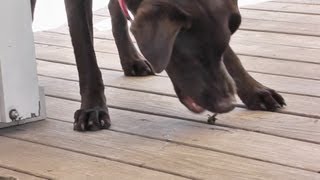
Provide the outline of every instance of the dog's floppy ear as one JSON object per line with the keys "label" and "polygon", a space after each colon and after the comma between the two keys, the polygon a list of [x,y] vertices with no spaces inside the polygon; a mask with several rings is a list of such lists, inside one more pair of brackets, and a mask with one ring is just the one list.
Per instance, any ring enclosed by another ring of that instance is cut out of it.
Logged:
{"label": "dog's floppy ear", "polygon": [[136,14],[134,22],[132,23],[131,30],[136,39],[139,47],[142,53],[145,57],[151,64],[155,72],[160,73],[166,68],[170,61],[173,48],[175,40],[181,28],[186,28],[190,26],[187,20],[188,14],[181,9],[174,5],[169,2],[157,2],[153,1],[153,3],[149,3],[141,4]]}

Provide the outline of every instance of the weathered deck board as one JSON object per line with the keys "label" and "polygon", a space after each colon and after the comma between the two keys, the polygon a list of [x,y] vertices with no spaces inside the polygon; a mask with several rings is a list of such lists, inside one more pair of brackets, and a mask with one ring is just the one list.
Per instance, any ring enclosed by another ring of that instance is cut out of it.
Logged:
{"label": "weathered deck board", "polygon": [[[232,45],[246,67],[255,78],[264,84],[283,92],[289,106],[279,112],[249,111],[240,106],[230,113],[218,115],[216,125],[207,125],[207,112],[198,116],[190,112],[182,105],[176,97],[166,73],[162,73],[158,76],[140,78],[124,77],[119,61],[111,30],[100,31],[95,28],[95,40],[98,60],[102,70],[110,113],[113,123],[110,130],[91,133],[80,133],[72,131],[73,112],[80,107],[78,79],[67,25],[49,31],[35,34],[40,84],[45,86],[47,97],[48,120],[36,123],[0,130],[0,176],[13,173],[7,169],[16,169],[15,176],[29,174],[49,179],[179,179],[187,178],[198,179],[320,179],[320,119],[320,61],[319,57],[320,43],[320,22],[319,1],[311,0],[278,0],[274,2],[267,2],[241,9],[243,17],[243,24],[232,40]],[[104,8],[95,13],[94,22],[110,21],[107,10]],[[27,175],[23,179],[31,178]]]}
{"label": "weathered deck board", "polygon": [[234,50],[237,54],[268,58],[272,58],[282,60],[305,62],[314,63],[318,65],[320,61],[318,57],[316,57],[319,51],[319,49],[311,49],[298,47],[290,46],[273,45],[265,44],[261,43],[247,42],[244,44],[238,43],[240,42],[234,42],[233,40],[232,46]]}
{"label": "weathered deck board", "polygon": [[[4,137],[0,137],[1,144],[0,153],[1,164],[3,164],[39,174],[42,174],[46,176],[52,177],[52,179],[75,179],[79,180],[84,179],[125,179],[129,180],[134,179],[185,179],[180,177],[141,168],[126,164],[108,160],[100,157],[95,157],[57,148],[32,143],[21,140],[17,140]],[[67,142],[63,139],[56,139],[61,142]],[[77,138],[77,133],[73,132],[71,133]],[[35,126],[34,131],[39,128]],[[42,139],[42,137],[36,137],[34,138]],[[12,128],[10,131],[14,130],[16,128]],[[46,130],[50,131],[50,127]],[[15,133],[19,133],[18,129]],[[76,151],[80,149],[73,149]],[[37,123],[33,124],[37,126]],[[81,135],[85,137],[85,134]]]}
{"label": "weathered deck board", "polygon": [[[123,73],[118,71],[110,71],[102,70],[103,79],[105,84],[109,86],[146,92],[171,96],[175,96],[175,94],[170,81],[169,78],[157,76],[136,78],[128,77],[124,77]],[[311,115],[320,117],[320,114],[318,106],[320,103],[320,98],[316,98],[307,96],[295,95],[287,94],[283,94],[289,106],[284,109],[280,110],[281,112],[295,114],[293,113],[298,113],[309,116]],[[53,63],[42,61],[38,61],[38,73],[42,75],[59,78],[62,78],[72,80],[78,80],[78,77],[75,66],[66,65]],[[304,88],[308,87],[313,88],[312,83]],[[242,104],[241,100],[238,99],[238,103]],[[263,81],[269,80],[268,78],[264,78]],[[287,82],[283,81],[284,85]],[[275,83],[271,85],[274,87]],[[260,75],[263,77],[266,75]]]}
{"label": "weathered deck board", "polygon": [[297,26],[296,22],[283,22],[271,21],[270,23],[266,23],[266,21],[263,21],[255,19],[245,19],[242,21],[241,28],[243,30],[263,31],[267,32],[278,33],[293,34],[300,35],[313,36],[320,37],[320,31],[319,33],[320,25],[320,24],[302,24],[299,26]]}
{"label": "weathered deck board", "polygon": [[[279,12],[265,11],[250,9],[241,9],[240,7],[240,12],[242,16],[243,20],[243,22],[247,20],[248,19],[253,19],[257,20],[264,21],[265,24],[271,24],[279,22],[283,22],[296,23],[296,26],[298,26],[306,24],[310,25],[311,24],[319,25],[320,23],[320,16],[316,16],[304,14],[295,14],[283,12]],[[306,33],[309,31],[313,32],[313,29],[309,29]],[[102,20],[102,18],[99,19]],[[260,27],[255,27],[258,28]]]}
{"label": "weathered deck board", "polygon": [[[277,75],[295,77],[300,78],[313,79],[320,80],[320,65],[311,64],[311,63],[298,62],[286,61],[274,59],[245,56],[239,56],[246,70],[256,72],[275,74]],[[38,59],[60,63],[70,64],[75,65],[75,61],[72,48],[61,47],[50,45],[44,45],[36,44],[36,54]],[[100,68],[105,69],[109,69],[118,71],[122,71],[118,54],[113,54],[100,52],[96,52],[97,59],[99,64]],[[160,74],[165,75],[165,72]]]}
{"label": "weathered deck board", "polygon": [[[244,109],[237,109],[229,113],[219,115],[219,119],[216,124],[220,125],[234,127],[260,132],[298,139],[320,143],[320,126],[319,119],[309,118],[276,113],[253,111],[248,111]],[[134,92],[126,90],[108,87],[105,92],[108,99],[109,107],[117,107],[117,108],[159,115],[191,120],[205,123],[207,119],[207,114],[196,115],[187,110],[176,98],[141,92]],[[40,84],[46,87],[46,94],[51,96],[68,99],[71,99],[79,101],[80,99],[78,83],[76,82],[44,77],[39,77],[40,81]]]}
{"label": "weathered deck board", "polygon": [[[276,163],[316,171],[320,170],[320,165],[315,162],[320,162],[320,157],[316,154],[320,153],[320,145],[297,141],[254,132],[217,126],[210,126],[204,124],[153,115],[131,112],[110,108],[110,113],[113,124],[111,128],[112,130],[154,138],[178,143],[210,150],[228,153]],[[80,106],[79,102],[65,100],[49,97],[47,97],[47,104],[49,108],[48,115],[50,117],[72,123],[72,110]],[[309,154],[307,158],[305,154]]]}
{"label": "weathered deck board", "polygon": [[276,2],[289,3],[296,3],[300,4],[301,3],[308,4],[317,5],[315,4],[319,5],[320,5],[320,4],[319,0],[276,0]]}
{"label": "weathered deck board", "polygon": [[286,61],[274,59],[264,58],[260,58],[248,56],[239,56],[243,65],[247,71],[252,72],[256,72],[265,73],[283,76],[287,76],[301,78],[320,80],[320,65],[317,65],[309,63]]}
{"label": "weathered deck board", "polygon": [[[232,37],[232,41],[236,42],[232,46],[236,46],[237,43],[242,42],[254,42],[259,43],[263,42],[263,44],[273,44],[278,45],[289,46],[305,48],[320,49],[320,37],[313,37],[297,35],[287,34],[283,34],[267,32],[262,32],[256,31],[258,32],[248,31],[237,31],[237,33]],[[312,27],[315,28],[317,27]],[[303,43],[300,42],[302,41]]]}
{"label": "weathered deck board", "polygon": [[[94,133],[80,134],[72,132],[72,123],[68,124],[60,122],[55,122],[51,123],[49,121],[29,125],[24,128],[18,127],[21,131],[14,131],[14,128],[10,130],[13,133],[7,132],[5,135],[54,146],[92,154],[109,158],[116,159],[123,161],[127,161],[138,164],[142,167],[149,167],[153,169],[158,169],[183,175],[189,177],[200,179],[263,179],[266,177],[273,179],[277,179],[281,177],[286,178],[300,178],[315,179],[320,178],[320,174],[316,173],[278,165],[254,160],[202,149],[198,148],[190,147],[173,143],[140,137],[109,131],[102,131]],[[107,168],[102,166],[91,173],[104,170],[102,169]],[[37,131],[31,131],[31,129],[37,129]],[[127,175],[130,173],[121,172]],[[41,127],[38,132],[39,125]],[[63,166],[67,166],[66,162]]]}
{"label": "weathered deck board", "polygon": [[[242,54],[256,56],[283,59],[298,61],[307,62],[320,63],[318,56],[319,49],[315,49],[303,47],[292,46],[288,44],[288,46],[276,44],[271,44],[259,42],[255,42],[244,40],[240,41],[236,40],[232,40],[232,47],[238,54]],[[42,32],[40,33],[36,33],[35,38],[35,42],[42,44],[56,45],[68,47],[72,47],[70,38],[66,33],[64,36],[60,34],[47,32]],[[95,47],[96,51],[107,52],[117,54],[115,42],[107,39],[100,39],[95,38]],[[244,39],[248,39],[248,37],[244,37]],[[286,36],[291,36],[290,34]],[[266,39],[267,37],[263,38]]]}
{"label": "weathered deck board", "polygon": [[4,179],[6,178],[10,178],[8,177],[15,178],[18,180],[43,180],[47,178],[42,178],[26,174],[15,171],[10,170],[8,169],[0,168],[0,179],[3,180],[12,180],[10,179]]}
{"label": "weathered deck board", "polygon": [[317,5],[311,4],[303,4],[289,3],[289,1],[285,3],[270,2],[266,2],[248,6],[242,8],[245,9],[255,9],[269,11],[276,11],[283,12],[298,13],[305,14],[320,15],[319,8],[317,8]]}

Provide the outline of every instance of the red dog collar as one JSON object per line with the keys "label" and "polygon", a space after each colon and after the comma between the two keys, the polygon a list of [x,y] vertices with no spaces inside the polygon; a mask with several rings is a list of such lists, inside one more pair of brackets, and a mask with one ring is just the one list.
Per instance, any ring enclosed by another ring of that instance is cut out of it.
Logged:
{"label": "red dog collar", "polygon": [[130,21],[132,20],[132,19],[129,13],[125,0],[118,0],[120,7],[124,16]]}

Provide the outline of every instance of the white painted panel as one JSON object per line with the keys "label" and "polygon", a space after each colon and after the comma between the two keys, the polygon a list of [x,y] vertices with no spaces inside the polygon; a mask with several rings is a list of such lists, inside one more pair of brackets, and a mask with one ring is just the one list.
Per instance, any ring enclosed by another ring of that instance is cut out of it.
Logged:
{"label": "white painted panel", "polygon": [[12,126],[15,126],[23,124],[28,123],[35,121],[44,120],[46,117],[45,99],[44,89],[45,88],[41,87],[39,88],[40,96],[40,116],[30,118],[22,119],[17,121],[13,121],[8,123],[9,122],[1,122],[0,120],[0,128],[4,128]]}
{"label": "white painted panel", "polygon": [[30,0],[1,0],[0,13],[0,114],[1,112],[0,122],[10,122],[9,113],[12,109],[17,109],[20,119],[26,119],[35,116],[39,116],[40,109],[39,111],[40,102],[37,76],[36,69],[35,52],[33,40],[33,35],[31,25],[32,25],[30,5]]}

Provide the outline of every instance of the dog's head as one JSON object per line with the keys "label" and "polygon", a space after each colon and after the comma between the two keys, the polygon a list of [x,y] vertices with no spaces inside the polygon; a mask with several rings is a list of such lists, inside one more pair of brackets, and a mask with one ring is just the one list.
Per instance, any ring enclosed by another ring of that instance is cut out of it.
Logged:
{"label": "dog's head", "polygon": [[153,67],[154,71],[158,73],[164,70],[166,70],[173,84],[178,97],[183,104],[189,109],[194,112],[199,113],[206,109],[213,112],[221,113],[231,111],[234,107],[233,103],[235,90],[234,83],[223,64],[223,55],[229,45],[230,37],[239,27],[241,20],[237,5],[237,0],[143,0],[136,13],[135,19],[131,26],[131,30],[135,37],[141,51]]}

